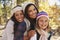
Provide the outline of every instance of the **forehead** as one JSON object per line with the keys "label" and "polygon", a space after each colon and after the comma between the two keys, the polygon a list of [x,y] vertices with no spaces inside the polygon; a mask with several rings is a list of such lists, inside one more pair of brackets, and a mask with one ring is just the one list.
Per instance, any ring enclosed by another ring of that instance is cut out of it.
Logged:
{"label": "forehead", "polygon": [[40,20],[48,20],[48,18],[44,16],[43,16],[38,19]]}
{"label": "forehead", "polygon": [[14,13],[22,13],[22,10],[19,10]]}
{"label": "forehead", "polygon": [[27,9],[30,10],[36,8],[34,7],[36,6],[32,5]]}

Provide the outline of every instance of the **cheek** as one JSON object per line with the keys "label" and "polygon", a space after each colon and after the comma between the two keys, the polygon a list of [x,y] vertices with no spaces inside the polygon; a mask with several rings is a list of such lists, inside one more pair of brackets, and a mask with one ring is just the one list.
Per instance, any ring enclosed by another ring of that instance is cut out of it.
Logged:
{"label": "cheek", "polygon": [[20,15],[19,18],[20,19],[24,20],[22,19],[24,19],[24,15]]}
{"label": "cheek", "polygon": [[18,20],[19,16],[16,12],[15,15],[15,19]]}
{"label": "cheek", "polygon": [[16,19],[18,19],[18,16],[15,16]]}
{"label": "cheek", "polygon": [[38,21],[39,28],[40,26],[41,28],[42,22]]}
{"label": "cheek", "polygon": [[22,18],[23,21],[24,19],[24,15],[20,18]]}
{"label": "cheek", "polygon": [[39,25],[43,25],[43,23],[39,21],[39,23],[38,21]]}
{"label": "cheek", "polygon": [[35,10],[36,15],[37,14],[37,10]]}
{"label": "cheek", "polygon": [[47,27],[49,23],[48,22],[44,24],[46,25]]}
{"label": "cheek", "polygon": [[24,15],[20,15],[21,18],[24,18]]}
{"label": "cheek", "polygon": [[31,11],[28,15],[30,16],[28,17],[32,17],[33,15],[33,13]]}
{"label": "cheek", "polygon": [[31,16],[32,14],[32,12],[31,12],[27,15]]}

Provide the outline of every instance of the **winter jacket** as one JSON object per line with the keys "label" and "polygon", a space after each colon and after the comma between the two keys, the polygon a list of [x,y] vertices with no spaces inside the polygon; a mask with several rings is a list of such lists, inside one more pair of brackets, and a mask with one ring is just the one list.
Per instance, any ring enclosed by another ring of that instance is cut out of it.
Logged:
{"label": "winter jacket", "polygon": [[[6,26],[6,27],[3,32],[2,36],[2,40],[13,40],[14,38],[14,33],[13,35],[14,30],[13,32],[14,26],[14,22],[11,20],[9,20]],[[25,17],[24,21],[26,22],[26,26],[27,28],[24,34],[25,35],[27,35],[27,30],[28,32],[30,25],[30,23]]]}

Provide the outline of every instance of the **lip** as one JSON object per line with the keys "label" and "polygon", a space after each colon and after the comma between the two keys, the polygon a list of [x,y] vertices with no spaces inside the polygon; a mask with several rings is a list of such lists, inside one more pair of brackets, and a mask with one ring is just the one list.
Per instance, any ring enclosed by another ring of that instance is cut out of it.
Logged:
{"label": "lip", "polygon": [[19,22],[22,22],[24,20],[22,19],[18,19]]}
{"label": "lip", "polygon": [[24,19],[18,19],[20,21]]}
{"label": "lip", "polygon": [[23,19],[18,19],[21,20]]}
{"label": "lip", "polygon": [[45,27],[47,26],[43,26],[41,27]]}

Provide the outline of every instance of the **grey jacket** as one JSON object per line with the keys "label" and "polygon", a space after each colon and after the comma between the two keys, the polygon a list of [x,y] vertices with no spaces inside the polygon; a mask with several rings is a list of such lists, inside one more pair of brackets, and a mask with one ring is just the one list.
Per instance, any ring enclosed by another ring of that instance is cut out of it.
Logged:
{"label": "grey jacket", "polygon": [[[13,28],[14,22],[11,20],[9,20],[6,26],[6,27],[3,32],[2,36],[2,40],[13,40],[14,36],[13,31],[14,33]],[[24,20],[26,23],[26,28],[27,28],[25,33],[23,34],[26,35],[27,35],[27,31],[28,31],[30,26],[30,22],[25,18]]]}

